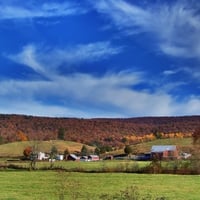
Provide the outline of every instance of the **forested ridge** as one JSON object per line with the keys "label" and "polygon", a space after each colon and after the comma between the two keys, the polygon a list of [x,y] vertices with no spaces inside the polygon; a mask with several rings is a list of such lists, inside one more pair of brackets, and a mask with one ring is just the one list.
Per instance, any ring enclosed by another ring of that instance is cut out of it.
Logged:
{"label": "forested ridge", "polygon": [[118,146],[123,144],[129,140],[134,143],[134,137],[136,140],[142,138],[146,135],[160,136],[184,137],[192,134],[195,129],[200,126],[200,116],[189,116],[167,117],[149,117],[127,118],[95,118],[91,119],[71,118],[36,117],[35,116],[17,115],[12,115],[0,114],[0,137],[1,143],[23,140],[31,140],[35,139],[40,140],[46,140],[59,139],[59,132],[62,137],[61,139],[68,140],[90,144],[96,143],[107,144],[114,146]]}

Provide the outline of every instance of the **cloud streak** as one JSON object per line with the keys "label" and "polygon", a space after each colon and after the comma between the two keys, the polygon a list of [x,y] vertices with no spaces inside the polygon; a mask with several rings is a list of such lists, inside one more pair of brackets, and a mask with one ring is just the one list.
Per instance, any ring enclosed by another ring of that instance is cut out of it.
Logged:
{"label": "cloud streak", "polygon": [[50,116],[99,117],[117,117],[179,115],[200,114],[199,82],[200,78],[199,62],[200,54],[200,16],[199,12],[200,4],[195,1],[176,0],[172,2],[166,1],[147,1],[109,0],[59,1],[55,0],[49,1],[45,0],[40,3],[32,0],[21,3],[17,0],[0,1],[0,22],[2,26],[1,49],[0,63],[6,68],[1,68],[0,86],[0,112]]}
{"label": "cloud streak", "polygon": [[59,48],[44,48],[31,44],[24,46],[21,52],[13,55],[4,55],[17,63],[25,65],[31,68],[38,73],[42,74],[46,76],[55,75],[60,65],[65,65],[66,67],[70,67],[76,64],[84,62],[88,63],[109,58],[111,56],[119,54],[122,50],[122,47],[114,47],[110,42],[106,41],[107,42],[98,42],[94,43],[84,44],[77,45],[73,47],[67,47],[63,49]]}
{"label": "cloud streak", "polygon": [[[184,102],[178,102],[170,95],[164,92],[157,91],[153,93],[148,92],[144,90],[142,91],[138,91],[130,88],[130,85],[134,86],[143,81],[141,77],[139,78],[137,73],[124,73],[121,74],[115,73],[99,77],[95,77],[91,75],[76,73],[72,75],[64,76],[56,76],[52,81],[21,81],[17,80],[9,81],[1,81],[1,86],[0,90],[1,98],[1,105],[7,106],[10,108],[10,112],[39,115],[60,116],[93,117],[106,117],[111,116],[110,113],[114,113],[112,117],[121,116],[121,117],[128,116],[145,116],[150,115],[155,116],[191,114],[198,114],[200,111],[200,98],[197,96],[193,96]],[[45,99],[51,99],[52,97],[57,97],[55,98],[63,103],[61,104],[46,104]],[[68,102],[73,102],[73,106]],[[89,110],[93,110],[92,114]]]}
{"label": "cloud streak", "polygon": [[160,3],[149,4],[145,7],[141,7],[133,3],[129,3],[124,0],[119,0],[117,3],[113,0],[102,0],[93,2],[92,3],[95,9],[100,13],[109,17],[112,23],[122,32],[129,35],[138,34],[142,32],[145,33],[151,33],[154,38],[156,38],[159,48],[163,53],[171,56],[187,58],[194,58],[199,59],[200,53],[200,41],[199,37],[200,33],[200,15],[198,11],[200,7],[200,4],[194,4],[194,1],[189,3],[186,1],[176,1],[170,4],[164,3],[160,4]]}
{"label": "cloud streak", "polygon": [[[40,48],[40,52],[35,50],[33,45],[28,45],[15,55],[10,56],[9,58],[21,64],[24,64],[31,68],[42,75],[48,77],[50,80],[5,80],[0,82],[1,84],[0,93],[2,105],[7,106],[8,104],[7,99],[12,99],[9,101],[10,107],[13,107],[13,112],[20,113],[29,114],[29,112],[35,115],[65,116],[68,115],[72,116],[72,112],[77,117],[114,117],[118,116],[122,117],[133,116],[153,116],[197,114],[200,112],[200,96],[190,96],[186,101],[178,102],[173,96],[168,93],[168,89],[164,90],[164,86],[161,91],[160,87],[151,92],[144,89],[138,91],[135,87],[147,81],[142,72],[130,71],[110,72],[100,76],[95,76],[85,73],[77,73],[62,75],[57,72],[59,65],[54,66],[53,73],[51,69],[51,62],[59,57],[57,54],[50,53],[51,59],[49,60],[49,64],[46,63],[49,58],[48,54]],[[84,52],[84,56],[79,56],[82,58],[77,62],[83,62],[85,57],[87,61],[89,54],[91,60],[96,59],[100,59],[99,55],[105,56],[105,50],[98,50],[97,46],[102,46],[103,42],[101,45],[86,45],[86,48],[81,45],[77,45],[77,50],[73,49],[71,56],[74,55],[74,60],[77,56],[76,52],[80,52],[80,48],[84,49],[89,48],[88,53]],[[55,103],[47,103],[46,101],[56,97],[56,101],[62,102],[59,105]],[[104,48],[108,50],[106,56],[111,56],[111,54],[109,48]],[[113,49],[115,55],[118,51],[118,50]],[[49,52],[54,52],[59,51],[55,49]],[[66,60],[71,63],[71,58]],[[56,61],[57,64],[61,63],[61,61]],[[24,102],[21,106],[19,102]],[[170,74],[169,70],[166,74]],[[34,111],[30,108],[34,108]],[[15,104],[13,99],[15,99]]]}
{"label": "cloud streak", "polygon": [[58,3],[54,2],[56,3],[46,3],[35,5],[31,4],[27,5],[27,3],[26,3],[22,5],[18,4],[19,5],[7,5],[1,4],[0,7],[0,20],[23,19],[44,18],[58,17],[61,17],[71,15],[77,15],[84,14],[87,12],[86,8],[81,7],[79,4],[71,3],[67,2],[63,3]]}

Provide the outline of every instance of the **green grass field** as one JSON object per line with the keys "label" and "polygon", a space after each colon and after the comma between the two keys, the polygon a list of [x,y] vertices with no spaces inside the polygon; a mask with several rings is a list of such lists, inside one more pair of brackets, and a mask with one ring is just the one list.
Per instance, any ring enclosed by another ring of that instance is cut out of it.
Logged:
{"label": "green grass field", "polygon": [[[133,169],[137,170],[149,165],[150,163],[151,162],[142,161],[138,162],[129,160],[108,160],[106,161],[91,162],[87,162],[75,161],[77,162],[71,161],[59,161],[53,162],[53,169],[60,169],[71,172],[129,172],[133,171]],[[18,170],[21,166],[24,170],[29,170],[30,168],[30,161],[11,161],[1,160],[0,162],[0,166],[7,166],[7,169],[3,169],[6,170],[10,170],[10,165],[15,166]],[[35,166],[37,170],[45,170],[50,169],[51,163],[47,161],[38,161]],[[12,169],[14,168],[13,166]]]}
{"label": "green grass field", "polygon": [[118,173],[72,173],[49,171],[30,171],[32,172],[24,171],[8,171],[4,172],[0,172],[0,200],[60,200],[59,195],[64,195],[62,199],[70,200],[77,199],[98,200],[102,194],[116,194],[130,186],[137,186],[138,190],[140,194],[150,194],[157,197],[165,197],[169,200],[199,200],[200,196],[199,192],[200,186],[200,177],[198,176],[161,175]]}
{"label": "green grass field", "polygon": [[[77,199],[88,200],[97,200],[102,199],[106,200],[106,198],[99,198],[103,195],[111,195],[120,194],[120,191],[125,191],[129,186],[137,187],[138,192],[142,195],[152,194],[154,200],[158,197],[166,197],[167,200],[199,200],[200,196],[199,192],[200,186],[200,176],[196,175],[180,175],[158,174],[145,174],[123,173],[112,173],[115,171],[128,171],[134,168],[141,168],[149,164],[149,162],[139,162],[127,160],[88,162],[61,162],[57,161],[53,165],[54,168],[60,168],[70,171],[80,171],[78,172],[66,172],[58,170],[47,170],[41,171],[42,168],[50,168],[50,162],[37,162],[35,167],[39,170],[32,171],[28,171],[30,163],[30,161],[25,162],[10,162],[3,158],[0,162],[1,166],[7,166],[11,164],[27,168],[27,170],[22,170],[4,169],[0,170],[0,200],[73,200]],[[137,145],[143,151],[149,151],[152,145],[159,144],[176,144],[179,148],[186,147],[191,147],[192,142],[191,138],[186,138],[182,139],[169,139],[157,140],[150,142],[139,144]],[[0,145],[0,149],[1,155],[8,156],[16,156],[21,155],[25,147],[33,144],[30,142],[23,142],[19,143],[12,143],[4,145]],[[81,149],[82,144],[62,141],[54,141],[50,142],[43,142],[37,143],[42,151],[47,151],[54,145],[61,151],[67,148],[72,151],[74,150]],[[80,173],[84,171],[89,173]]]}

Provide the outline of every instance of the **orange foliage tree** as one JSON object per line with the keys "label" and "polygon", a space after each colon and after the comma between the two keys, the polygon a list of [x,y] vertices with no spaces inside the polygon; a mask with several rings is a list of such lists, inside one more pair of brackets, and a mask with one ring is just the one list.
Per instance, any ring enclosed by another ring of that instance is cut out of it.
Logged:
{"label": "orange foliage tree", "polygon": [[18,131],[17,136],[17,140],[20,141],[28,141],[28,138],[26,134],[21,131]]}
{"label": "orange foliage tree", "polygon": [[27,158],[29,158],[32,152],[32,148],[29,146],[25,148],[23,152],[24,156]]}

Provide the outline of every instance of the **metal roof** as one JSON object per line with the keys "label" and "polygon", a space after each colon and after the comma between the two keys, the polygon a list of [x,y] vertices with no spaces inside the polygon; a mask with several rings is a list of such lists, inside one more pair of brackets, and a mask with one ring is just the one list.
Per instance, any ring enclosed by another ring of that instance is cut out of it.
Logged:
{"label": "metal roof", "polygon": [[175,151],[176,150],[176,146],[174,145],[154,145],[153,147],[152,145],[151,152],[158,152],[171,151]]}
{"label": "metal roof", "polygon": [[68,155],[75,159],[79,159],[78,158],[75,154],[70,154]]}
{"label": "metal roof", "polygon": [[94,158],[92,157],[96,158],[100,156],[96,155],[89,155],[88,157]]}

